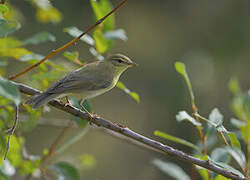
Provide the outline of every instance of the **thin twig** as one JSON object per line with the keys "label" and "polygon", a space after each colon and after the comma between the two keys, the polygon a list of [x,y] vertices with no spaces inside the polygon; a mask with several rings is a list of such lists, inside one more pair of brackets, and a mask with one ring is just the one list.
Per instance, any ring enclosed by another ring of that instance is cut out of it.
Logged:
{"label": "thin twig", "polygon": [[17,74],[14,75],[9,78],[9,80],[13,80],[22,75],[28,72],[41,64],[51,57],[55,55],[65,49],[74,44],[79,40],[81,39],[81,37],[88,33],[98,25],[100,24],[108,17],[112,14],[124,4],[128,0],[124,0],[112,10],[106,15],[102,18],[98,20],[95,24],[91,26],[84,32],[76,38],[74,39],[62,46],[57,49],[53,50],[45,57],[37,63],[31,66],[30,66]]}
{"label": "thin twig", "polygon": [[[184,161],[195,164],[202,167],[229,178],[237,180],[246,180],[246,178],[237,175],[230,171],[220,167],[216,165],[210,161],[206,161],[196,158],[185,153],[179,150],[178,150],[154,140],[146,137],[133,131],[126,127],[120,126],[113,123],[100,117],[94,117],[91,119],[86,112],[84,112],[79,109],[69,105],[65,105],[65,104],[57,100],[53,100],[48,103],[52,106],[63,111],[78,117],[82,119],[86,119],[94,124],[99,127],[101,127],[120,135],[116,137],[122,136],[137,144],[144,144],[140,147],[147,146],[154,151],[163,153],[163,154],[172,156]],[[26,94],[33,95],[42,92],[20,83],[15,83],[19,88],[21,92]]]}
{"label": "thin twig", "polygon": [[16,109],[15,118],[13,127],[5,132],[9,134],[7,144],[6,151],[4,157],[4,161],[6,159],[8,152],[9,149],[11,136],[13,135],[18,123],[18,116],[19,108],[17,104]]}

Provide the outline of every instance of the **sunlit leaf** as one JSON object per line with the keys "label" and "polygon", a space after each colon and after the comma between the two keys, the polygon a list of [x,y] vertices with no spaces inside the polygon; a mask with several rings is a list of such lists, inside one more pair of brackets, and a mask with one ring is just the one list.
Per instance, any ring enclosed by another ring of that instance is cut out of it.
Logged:
{"label": "sunlit leaf", "polygon": [[62,19],[62,15],[60,11],[53,7],[51,7],[47,9],[38,8],[36,13],[36,17],[39,22],[46,23],[50,23],[48,22],[55,23],[59,23]]}
{"label": "sunlit leaf", "polygon": [[249,141],[250,133],[250,129],[249,131],[250,127],[250,121],[248,121],[246,125],[246,126],[240,128],[240,131],[245,142],[248,142]]}
{"label": "sunlit leaf", "polygon": [[185,111],[180,111],[176,116],[176,120],[180,122],[186,120],[190,122],[194,125],[197,126],[201,126],[201,124],[202,123],[198,122]]}
{"label": "sunlit leaf", "polygon": [[93,155],[89,154],[83,154],[78,158],[80,162],[80,164],[85,168],[89,168],[87,169],[93,168],[96,164],[96,159]]}
{"label": "sunlit leaf", "polygon": [[27,160],[23,161],[19,172],[21,175],[26,175],[32,173],[36,170],[40,163],[40,160],[38,159],[34,160]]}
{"label": "sunlit leaf", "polygon": [[38,33],[23,41],[24,46],[25,45],[30,44],[37,44],[42,43],[48,41],[52,41],[52,42],[56,41],[56,40],[55,36],[48,32],[41,32],[39,33]]}
{"label": "sunlit leaf", "polygon": [[122,90],[126,93],[129,94],[138,104],[140,102],[140,98],[138,94],[135,92],[131,91],[120,81],[118,81],[116,85],[116,87],[117,87]]}
{"label": "sunlit leaf", "polygon": [[0,4],[0,13],[3,14],[9,11],[8,7],[6,5],[2,4]]}
{"label": "sunlit leaf", "polygon": [[102,33],[102,32],[99,28],[95,30],[93,34],[93,37],[95,41],[97,51],[100,53],[104,53],[108,51],[109,50],[111,46],[110,41],[106,39]]}
{"label": "sunlit leaf", "polygon": [[228,136],[230,140],[232,147],[234,147],[240,149],[241,149],[241,145],[238,139],[237,138],[235,133],[231,132],[227,134],[229,135]]}
{"label": "sunlit leaf", "polygon": [[[110,12],[112,8],[110,3],[109,0],[100,0],[98,1],[94,0],[90,0],[91,4],[92,7],[95,14],[96,20],[98,20],[100,19]],[[113,30],[114,28],[114,14],[113,14],[108,17],[108,18],[104,20],[103,25],[103,29],[104,31]]]}
{"label": "sunlit leaf", "polygon": [[18,88],[15,84],[10,81],[7,80],[0,77],[0,96],[4,97],[11,100],[12,101],[18,106],[20,104],[21,100],[21,98],[20,93]]}
{"label": "sunlit leaf", "polygon": [[59,174],[58,177],[58,179],[76,180],[80,180],[80,176],[78,171],[73,165],[68,163],[69,162],[59,162],[55,164],[51,167],[51,169],[55,169]]}
{"label": "sunlit leaf", "polygon": [[182,75],[188,87],[191,99],[192,105],[194,105],[194,95],[191,84],[190,80],[186,71],[186,68],[184,63],[180,62],[176,62],[175,64],[175,68],[178,73]]}
{"label": "sunlit leaf", "polygon": [[154,130],[154,135],[168,140],[184,145],[192,148],[199,152],[200,151],[198,147],[192,143],[189,142],[183,139],[176,137],[173,136],[163,132],[156,130],[155,132]]}
{"label": "sunlit leaf", "polygon": [[11,57],[17,59],[18,59],[22,56],[23,56],[27,54],[32,54],[32,52],[24,48],[1,48],[0,51],[0,56],[3,57]]}
{"label": "sunlit leaf", "polygon": [[65,55],[63,56],[70,60],[74,62],[75,60],[79,58],[79,53],[76,51],[72,52],[66,51],[66,53],[65,51],[63,55]]}
{"label": "sunlit leaf", "polygon": [[208,170],[204,168],[200,168],[199,170],[198,168],[198,173],[202,176],[203,180],[209,180],[209,171]]}
{"label": "sunlit leaf", "polygon": [[124,30],[122,29],[118,29],[116,30],[108,31],[104,33],[104,37],[107,39],[111,40],[115,39],[119,39],[125,41],[128,39]]}
{"label": "sunlit leaf", "polygon": [[241,91],[238,80],[237,78],[231,78],[229,82],[229,86],[228,84],[230,92],[234,94],[237,94],[241,92]]}
{"label": "sunlit leaf", "polygon": [[230,180],[230,178],[227,178],[221,175],[220,175],[216,176],[217,177],[213,180]]}
{"label": "sunlit leaf", "polygon": [[[77,37],[83,33],[84,32],[80,30],[76,27],[67,27],[66,29],[65,27],[63,31],[66,32],[73,37]],[[94,40],[90,35],[86,34],[83,36],[82,36],[80,40],[81,40],[86,43],[92,46],[96,45],[95,44]]]}
{"label": "sunlit leaf", "polygon": [[62,73],[58,71],[48,71],[50,72],[42,73],[33,74],[31,78],[33,80],[44,80],[42,79],[51,80],[56,80],[62,77]]}
{"label": "sunlit leaf", "polygon": [[156,159],[151,162],[163,172],[173,178],[177,180],[190,180],[190,178],[182,168],[175,164],[174,163],[166,162],[163,161],[158,159]]}
{"label": "sunlit leaf", "polygon": [[21,41],[18,40],[12,37],[6,37],[4,38],[0,38],[0,48],[14,48],[18,47],[22,45]]}

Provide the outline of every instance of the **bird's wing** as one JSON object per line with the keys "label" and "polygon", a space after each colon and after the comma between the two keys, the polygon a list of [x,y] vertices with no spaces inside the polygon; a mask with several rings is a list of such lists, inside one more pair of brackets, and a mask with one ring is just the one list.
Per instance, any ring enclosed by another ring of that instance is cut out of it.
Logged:
{"label": "bird's wing", "polygon": [[108,80],[105,80],[99,73],[99,75],[95,73],[90,73],[89,71],[81,70],[77,70],[79,71],[75,71],[69,74],[60,80],[54,85],[49,88],[48,87],[47,93],[58,94],[68,93],[77,91],[86,90],[90,91],[92,90],[96,90],[103,89],[109,87],[112,82]]}

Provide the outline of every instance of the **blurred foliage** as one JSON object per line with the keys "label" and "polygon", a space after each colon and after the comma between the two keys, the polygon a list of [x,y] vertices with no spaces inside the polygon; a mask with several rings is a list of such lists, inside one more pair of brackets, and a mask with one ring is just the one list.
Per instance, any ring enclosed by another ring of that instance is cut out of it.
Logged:
{"label": "blurred foliage", "polygon": [[[39,168],[42,165],[44,157],[50,156],[50,150],[45,148],[42,155],[36,156],[29,154],[25,151],[25,140],[22,132],[32,131],[38,124],[40,118],[47,107],[34,110],[29,105],[21,104],[21,96],[19,91],[15,84],[5,78],[5,70],[10,62],[15,60],[21,62],[27,66],[31,66],[44,58],[44,55],[39,54],[29,49],[30,45],[39,45],[42,43],[52,43],[56,41],[56,36],[49,32],[45,31],[38,32],[22,39],[15,37],[13,33],[22,28],[21,23],[22,16],[20,10],[8,2],[0,5],[0,68],[0,107],[0,146],[1,150],[0,169],[0,179],[8,179],[17,174],[23,176],[34,173],[43,174]],[[89,52],[97,59],[103,60],[103,53],[111,51],[114,44],[114,40],[119,39],[125,41],[127,38],[124,29],[115,29],[114,15],[110,15],[100,26],[96,27],[92,35],[86,35],[81,38],[82,41],[90,46]],[[67,71],[68,69],[50,59],[34,69],[32,74],[27,77],[31,85],[35,84],[40,89],[47,89],[51,83],[61,78]],[[34,15],[39,23],[61,23],[63,15],[57,8],[53,6],[53,1],[45,0],[28,0],[27,3],[32,5],[36,11]],[[44,168],[57,172],[57,178],[74,179],[80,179],[80,175],[74,165],[67,162],[55,162],[55,164]],[[21,105],[21,113],[26,115],[25,121],[21,122],[18,126],[15,134],[11,136],[10,147],[9,151],[7,155],[7,160],[3,161],[3,153],[7,146],[7,140],[8,136],[4,133],[6,129],[12,126],[14,119],[15,110],[13,103],[17,106]],[[78,133],[61,144],[55,153],[60,153],[81,139],[88,131],[89,127],[88,122],[76,117],[71,118],[82,130]],[[112,8],[111,3],[107,0],[96,1],[90,0],[90,7],[92,7],[94,13],[95,21],[106,15]],[[77,51],[65,51],[63,54],[66,59],[80,67],[84,65],[84,62]],[[79,164],[86,168],[93,168],[96,163],[96,159],[90,154],[84,154],[79,157]],[[89,112],[93,112],[90,102],[86,100],[82,101],[69,97],[70,103],[77,108],[84,106]],[[74,38],[78,36],[83,32],[76,27],[67,27],[62,30]],[[118,87],[139,102],[139,96],[136,92],[131,92],[122,82]]]}
{"label": "blurred foliage", "polygon": [[[218,108],[214,108],[207,119],[196,112],[194,112],[191,117],[186,111],[180,111],[176,116],[176,120],[179,122],[186,120],[196,127],[202,127],[207,130],[205,139],[205,143],[209,144],[209,141],[214,141],[214,132],[218,131],[217,135],[221,136],[227,146],[222,146],[219,144],[211,149],[210,152],[207,152],[208,146],[205,152],[202,146],[199,146],[200,143],[194,144],[187,141],[160,131],[155,131],[154,134],[155,135],[170,141],[184,145],[195,149],[194,153],[195,157],[199,158],[202,160],[210,161],[221,167],[230,171],[242,177],[246,177],[249,175],[247,157],[250,157],[249,150],[244,153],[243,145],[247,150],[250,145],[249,139],[250,135],[249,127],[247,127],[250,121],[249,114],[250,107],[248,103],[248,99],[249,92],[244,96],[237,80],[238,79],[232,78],[229,83],[229,90],[233,93],[232,108],[235,114],[236,118],[239,118],[240,120],[236,119],[232,119],[231,122],[236,127],[235,132],[229,132],[223,125],[223,116]],[[165,162],[157,159],[153,161],[153,164],[169,176],[175,179],[179,179],[181,174],[186,178],[181,178],[182,179],[192,179],[177,165],[169,162]],[[194,100],[195,99],[190,80],[186,71],[185,63],[177,62],[176,61],[175,66],[177,72],[182,75],[188,87],[189,92],[191,97],[192,107],[195,105]],[[229,179],[220,175],[216,175],[216,174],[198,166],[196,168],[203,180],[207,180],[211,179],[220,180]],[[230,164],[235,165],[234,164],[233,160],[239,165],[233,168]],[[204,120],[205,123],[200,123],[197,119]],[[236,132],[240,131],[241,135],[237,137]],[[229,140],[231,144],[228,143],[228,139]],[[228,137],[226,140],[225,136]]]}

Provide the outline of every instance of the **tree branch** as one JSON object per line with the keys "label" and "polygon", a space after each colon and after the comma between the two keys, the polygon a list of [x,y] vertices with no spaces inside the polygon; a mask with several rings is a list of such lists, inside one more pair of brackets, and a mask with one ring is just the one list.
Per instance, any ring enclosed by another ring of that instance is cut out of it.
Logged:
{"label": "tree branch", "polygon": [[[114,124],[111,122],[100,117],[96,117],[91,120],[86,112],[81,111],[81,110],[69,105],[70,104],[65,104],[57,100],[53,100],[48,103],[54,107],[68,113],[83,119],[86,119],[97,126],[106,129],[110,133],[111,131],[113,135],[119,138],[121,137],[126,139],[127,141],[132,143],[138,145],[143,148],[146,146],[155,151],[158,152],[175,157],[179,159],[202,167],[210,170],[214,172],[235,180],[247,180],[241,177],[234,173],[224,169],[216,165],[210,161],[205,161],[191,156],[179,150],[173,148],[167,145],[165,145],[157,141],[153,140],[133,131],[127,127],[122,126]],[[23,84],[15,83],[19,88],[21,92],[26,94],[33,95],[42,92],[32,88]]]}

